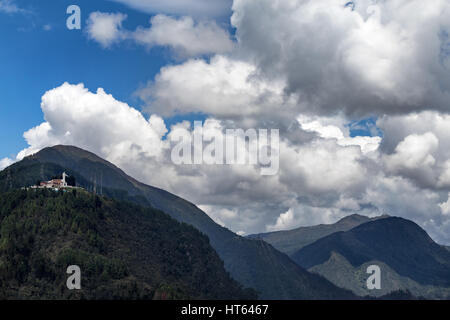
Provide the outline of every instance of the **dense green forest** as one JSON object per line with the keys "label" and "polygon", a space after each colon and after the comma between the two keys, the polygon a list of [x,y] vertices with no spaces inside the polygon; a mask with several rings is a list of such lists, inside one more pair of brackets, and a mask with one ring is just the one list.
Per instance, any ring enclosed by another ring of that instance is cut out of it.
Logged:
{"label": "dense green forest", "polygon": [[[209,244],[208,238],[192,227],[178,222],[159,211],[129,203],[97,196],[82,190],[56,192],[44,189],[40,190],[16,190],[0,193],[0,299],[186,299],[247,299],[256,297],[253,290],[243,288],[228,275],[224,268],[223,263]],[[69,290],[66,286],[66,268],[70,265],[78,265],[81,269],[81,290]]]}

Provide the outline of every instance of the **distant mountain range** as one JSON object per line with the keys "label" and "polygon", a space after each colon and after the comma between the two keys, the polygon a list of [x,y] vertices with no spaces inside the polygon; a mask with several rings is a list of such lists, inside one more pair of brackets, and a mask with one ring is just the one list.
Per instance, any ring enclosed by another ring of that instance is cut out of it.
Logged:
{"label": "distant mountain range", "polygon": [[399,274],[410,278],[420,283],[432,285],[441,285],[450,286],[450,253],[432,240],[423,229],[413,222],[400,218],[393,217],[359,225],[348,232],[338,232],[318,240],[314,243],[303,248],[292,255],[295,262],[307,268],[324,263],[330,258],[332,252],[342,255],[354,266],[359,266],[372,260],[382,261],[389,265]]}
{"label": "distant mountain range", "polygon": [[[263,239],[279,249],[289,254],[291,258],[301,266],[313,272],[324,276],[338,286],[349,289],[361,296],[371,295],[376,296],[381,296],[397,290],[407,290],[418,296],[427,298],[446,299],[450,297],[450,253],[446,247],[436,244],[423,229],[411,221],[401,218],[385,216],[370,218],[358,215],[351,215],[333,224],[299,228],[294,230],[255,235],[249,237]],[[382,290],[368,290],[366,284],[368,276],[366,272],[369,265],[378,265],[382,272]]]}
{"label": "distant mountain range", "polygon": [[293,254],[302,248],[318,240],[319,239],[339,231],[347,231],[364,223],[388,217],[387,215],[373,218],[357,214],[353,214],[344,218],[333,224],[323,224],[315,226],[297,228],[292,230],[285,231],[281,231],[249,235],[247,238],[264,240],[272,245],[277,249],[289,255]]}
{"label": "distant mountain range", "polygon": [[78,185],[89,191],[115,199],[134,203],[141,206],[159,209],[178,221],[191,225],[209,237],[210,243],[224,262],[224,266],[234,279],[246,287],[255,289],[261,299],[352,299],[356,297],[350,291],[339,288],[321,276],[309,272],[294,262],[285,254],[278,251],[265,241],[243,238],[217,224],[195,205],[166,191],[143,184],[128,176],[121,170],[112,164],[87,151],[72,146],[56,146],[51,148],[46,148],[32,156],[26,158],[0,172],[0,193],[32,185],[39,181],[45,181],[56,175],[60,175],[64,171],[76,179]]}

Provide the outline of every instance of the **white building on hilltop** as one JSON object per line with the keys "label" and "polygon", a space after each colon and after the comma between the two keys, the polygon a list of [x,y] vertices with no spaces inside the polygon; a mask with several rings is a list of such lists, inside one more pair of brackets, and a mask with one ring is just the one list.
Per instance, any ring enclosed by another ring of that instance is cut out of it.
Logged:
{"label": "white building on hilltop", "polygon": [[47,181],[41,182],[39,186],[39,187],[44,188],[65,188],[69,187],[67,183],[66,178],[69,177],[65,172],[63,172],[62,177],[62,179],[54,179]]}

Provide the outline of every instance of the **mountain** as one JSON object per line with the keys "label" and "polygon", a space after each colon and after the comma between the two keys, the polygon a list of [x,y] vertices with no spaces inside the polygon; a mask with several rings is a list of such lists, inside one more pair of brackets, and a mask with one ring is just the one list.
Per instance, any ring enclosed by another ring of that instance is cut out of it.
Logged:
{"label": "mountain", "polygon": [[[250,299],[257,296],[252,290],[245,290],[225,271],[223,263],[209,243],[208,238],[192,227],[178,222],[160,211],[102,197],[96,196],[80,189],[67,192],[56,192],[45,189],[8,191],[0,194],[0,299],[213,299]],[[78,265],[81,270],[81,290],[69,291],[66,286],[66,268],[70,265]]]}
{"label": "mountain", "polygon": [[303,227],[291,230],[257,234],[248,236],[248,238],[255,239],[260,239],[269,243],[277,249],[289,255],[291,255],[306,246],[314,242],[319,239],[340,231],[347,231],[364,223],[387,217],[386,215],[378,217],[372,218],[356,214],[345,217],[334,224],[323,224],[315,226]]}
{"label": "mountain", "polygon": [[320,276],[309,273],[294,262],[286,255],[278,251],[264,241],[248,239],[238,236],[229,230],[218,225],[202,211],[191,203],[166,191],[140,183],[112,164],[87,151],[72,146],[57,146],[44,149],[32,156],[26,158],[0,172],[0,192],[31,185],[54,176],[59,175],[64,171],[76,179],[77,185],[115,199],[128,201],[161,210],[177,220],[193,226],[209,237],[210,243],[224,262],[225,269],[230,273],[232,277],[246,287],[254,288],[262,299],[349,299],[355,296],[350,292],[339,288]]}
{"label": "mountain", "polygon": [[[411,221],[395,217],[390,217],[365,223],[345,232],[336,232],[302,248],[291,256],[298,264],[309,270],[322,275],[337,285],[347,288],[360,295],[370,294],[381,295],[400,289],[406,289],[416,296],[423,296],[427,298],[450,298],[450,252],[433,241],[423,229]],[[382,271],[382,290],[366,290],[365,282],[368,277],[366,273],[367,267],[373,264],[378,265]]]}

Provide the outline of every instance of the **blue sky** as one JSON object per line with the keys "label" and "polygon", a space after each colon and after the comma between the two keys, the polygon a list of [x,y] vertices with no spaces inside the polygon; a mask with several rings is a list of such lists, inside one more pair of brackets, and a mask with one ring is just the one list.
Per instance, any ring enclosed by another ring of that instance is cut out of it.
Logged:
{"label": "blue sky", "polygon": [[[23,8],[28,12],[10,14],[0,13],[0,107],[2,114],[0,121],[0,158],[11,157],[27,145],[22,136],[25,131],[43,122],[43,115],[40,108],[41,97],[47,90],[60,86],[63,82],[76,83],[83,82],[90,90],[95,91],[98,87],[102,87],[116,98],[138,108],[139,102],[133,93],[141,86],[153,78],[160,68],[170,62],[170,55],[165,48],[154,48],[149,51],[131,44],[123,45],[119,48],[103,49],[97,43],[88,40],[82,30],[67,30],[66,25],[66,9],[73,1],[57,0],[40,0],[38,6],[36,1],[15,1],[19,7]],[[123,5],[108,1],[92,1],[80,0],[76,2],[81,7],[83,26],[89,14],[94,11],[114,12],[118,11],[128,14],[128,19],[124,22],[125,27],[134,28],[138,25],[148,25],[149,15],[130,10]],[[50,26],[50,30],[45,30],[45,26]]]}

